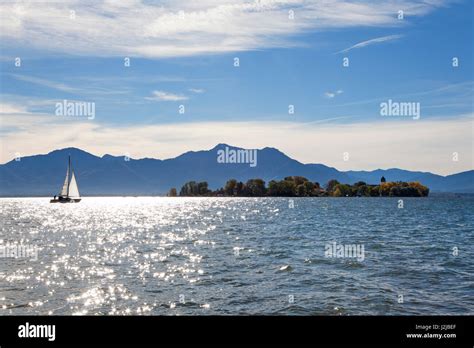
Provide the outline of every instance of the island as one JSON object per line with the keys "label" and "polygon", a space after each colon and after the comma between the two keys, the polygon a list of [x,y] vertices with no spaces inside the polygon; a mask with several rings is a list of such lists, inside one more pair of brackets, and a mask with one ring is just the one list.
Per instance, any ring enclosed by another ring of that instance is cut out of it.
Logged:
{"label": "island", "polygon": [[[194,196],[215,197],[426,197],[429,193],[429,188],[418,182],[387,182],[383,176],[378,185],[371,185],[361,181],[357,182],[352,185],[348,184],[343,184],[334,179],[329,181],[323,188],[318,182],[312,182],[306,178],[301,176],[289,176],[280,181],[271,180],[266,187],[265,181],[259,178],[249,180],[245,183],[232,179],[228,180],[224,187],[213,191],[208,188],[208,182],[203,182],[189,181],[182,186],[179,193],[179,196],[192,197]],[[171,188],[168,194],[171,198],[178,196],[176,188]]]}

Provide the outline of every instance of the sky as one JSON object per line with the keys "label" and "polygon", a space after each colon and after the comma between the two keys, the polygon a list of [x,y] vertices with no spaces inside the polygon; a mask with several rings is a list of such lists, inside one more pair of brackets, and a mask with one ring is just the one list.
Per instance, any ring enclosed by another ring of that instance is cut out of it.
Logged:
{"label": "sky", "polygon": [[[350,1],[346,0],[218,1],[70,1],[3,1],[0,5],[0,164],[19,156],[35,155],[66,147],[77,147],[97,155],[127,155],[133,158],[171,158],[187,151],[209,149],[220,143],[249,148],[274,147],[302,163],[321,163],[343,170],[366,170],[393,168],[424,171],[445,175],[474,169],[473,58],[474,27],[473,20],[474,3],[469,0]],[[94,106],[94,115],[58,114],[57,105],[65,100],[72,103],[86,102]],[[414,106],[406,115],[382,115],[381,103]]]}

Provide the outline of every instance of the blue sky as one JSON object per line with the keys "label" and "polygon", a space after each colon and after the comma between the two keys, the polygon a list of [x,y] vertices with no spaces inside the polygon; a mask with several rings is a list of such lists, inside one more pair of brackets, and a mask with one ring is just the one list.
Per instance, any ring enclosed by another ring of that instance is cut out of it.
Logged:
{"label": "blue sky", "polygon": [[[236,2],[232,3],[208,1],[192,5],[175,1],[153,2],[126,1],[119,5],[105,2],[86,7],[81,2],[17,4],[11,1],[1,5],[3,21],[1,46],[2,162],[8,161],[17,153],[27,155],[48,152],[57,148],[75,146],[97,154],[129,154],[133,157],[173,157],[184,151],[210,148],[220,141],[249,148],[274,147],[305,163],[324,163],[344,170],[398,167],[447,174],[473,169],[472,131],[473,123],[473,3],[469,1],[400,1],[386,2],[329,0],[325,1]],[[96,114],[93,120],[77,117],[54,116],[56,102],[63,100],[95,102]],[[386,118],[380,115],[380,103],[389,100],[421,103],[420,120],[403,117]],[[459,58],[459,67],[452,67],[453,56]],[[124,57],[130,57],[131,67],[124,67]],[[15,67],[15,57],[21,57],[21,67]],[[343,67],[343,57],[349,58],[349,67]],[[295,114],[288,114],[289,104],[294,105]],[[404,10],[404,19],[398,19],[398,10]],[[344,151],[350,154],[349,160],[342,160]],[[185,106],[184,115],[178,112],[180,104]],[[459,154],[458,162],[451,159],[454,152]],[[287,18],[290,10],[294,10],[294,19]],[[236,56],[241,66],[233,67]]]}

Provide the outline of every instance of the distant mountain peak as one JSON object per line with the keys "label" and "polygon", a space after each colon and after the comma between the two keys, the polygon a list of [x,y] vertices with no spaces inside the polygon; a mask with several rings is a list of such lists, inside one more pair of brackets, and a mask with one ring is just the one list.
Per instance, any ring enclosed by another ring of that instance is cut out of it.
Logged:
{"label": "distant mountain peak", "polygon": [[48,153],[47,155],[61,154],[63,153],[78,154],[82,154],[91,156],[95,157],[99,157],[79,148],[73,147],[68,147],[66,148],[65,148],[54,150]]}
{"label": "distant mountain peak", "polygon": [[73,151],[84,152],[88,153],[88,152],[82,149],[75,147],[64,147],[66,148],[57,149],[50,152],[65,151]]}
{"label": "distant mountain peak", "polygon": [[251,148],[236,146],[224,143],[220,143],[216,145],[210,150],[210,151],[222,149],[226,148],[240,150],[242,149],[253,150],[255,149],[259,151],[264,151],[277,152],[286,156],[286,154],[285,154],[278,149],[273,147],[265,147],[260,149],[258,148]]}
{"label": "distant mountain peak", "polygon": [[231,145],[224,143],[219,143],[211,149],[210,150],[210,151],[222,149],[226,148],[233,149],[243,149],[243,148]]}

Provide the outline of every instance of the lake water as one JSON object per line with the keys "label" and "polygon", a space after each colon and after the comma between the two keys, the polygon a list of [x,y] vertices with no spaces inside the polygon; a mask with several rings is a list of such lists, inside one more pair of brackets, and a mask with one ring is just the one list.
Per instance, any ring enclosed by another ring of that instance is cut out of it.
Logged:
{"label": "lake water", "polygon": [[[277,314],[282,315],[368,315],[474,314],[474,197],[434,196],[427,198],[405,198],[401,209],[397,198],[295,198],[292,203],[288,198],[119,198],[85,198],[79,204],[49,204],[49,198],[0,198],[0,245],[4,251],[0,261],[0,315],[60,314],[227,315]],[[358,247],[364,253],[357,258],[347,254],[331,257],[325,252],[332,244]],[[15,243],[31,253],[9,257]]]}

